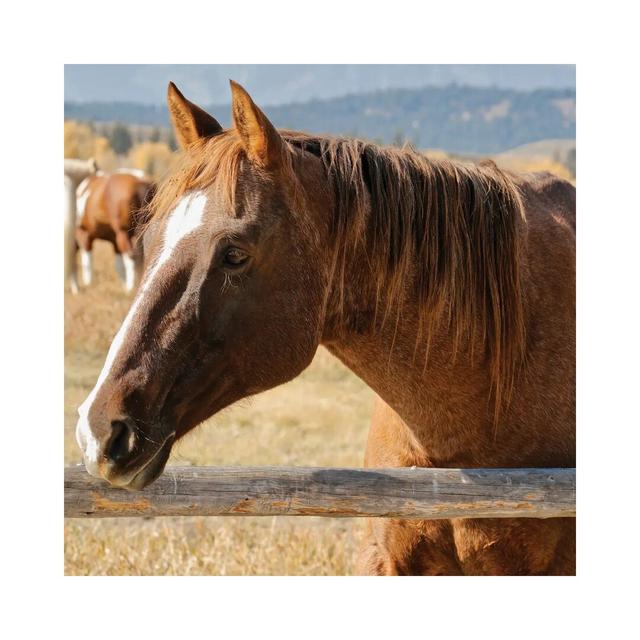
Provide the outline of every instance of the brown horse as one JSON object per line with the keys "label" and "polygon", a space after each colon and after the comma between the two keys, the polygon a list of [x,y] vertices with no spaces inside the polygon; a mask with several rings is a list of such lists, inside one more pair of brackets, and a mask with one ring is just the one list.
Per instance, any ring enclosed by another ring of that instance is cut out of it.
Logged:
{"label": "brown horse", "polygon": [[[240,85],[232,83],[234,129],[228,130],[169,85],[169,106],[178,139],[187,152],[153,199],[150,223],[143,236],[148,266],[134,302],[112,344],[96,386],[80,408],[77,436],[89,472],[114,484],[138,490],[154,480],[164,468],[174,442],[205,419],[233,402],[293,379],[309,364],[322,343],[380,395],[365,457],[368,466],[509,467],[575,466],[574,346],[575,189],[552,175],[507,176],[492,164],[474,166],[431,160],[411,150],[384,149],[364,142],[277,131]],[[575,569],[574,520],[455,520],[443,521],[371,520],[362,555],[362,571],[376,574],[572,574]]]}
{"label": "brown horse", "polygon": [[142,258],[136,251],[136,240],[141,226],[141,210],[150,200],[154,191],[154,183],[136,173],[118,172],[110,175],[100,174],[86,178],[77,188],[77,197],[78,223],[76,229],[76,242],[81,251],[81,261],[84,284],[88,286],[92,279],[92,258],[91,254],[93,243],[96,239],[105,240],[113,245],[116,256],[116,268],[123,282],[126,291],[132,291],[142,266]]}

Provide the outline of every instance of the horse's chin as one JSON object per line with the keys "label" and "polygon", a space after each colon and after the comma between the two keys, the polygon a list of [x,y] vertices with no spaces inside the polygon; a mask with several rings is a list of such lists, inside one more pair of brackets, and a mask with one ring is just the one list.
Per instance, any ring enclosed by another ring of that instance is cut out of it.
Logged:
{"label": "horse's chin", "polygon": [[141,490],[156,480],[163,472],[170,455],[172,442],[167,442],[158,452],[150,462],[141,471],[136,474],[132,480],[126,487],[128,490]]}
{"label": "horse's chin", "polygon": [[163,444],[143,465],[140,469],[123,477],[114,476],[105,478],[110,484],[125,489],[135,491],[140,491],[153,482],[162,474],[169,458],[174,440],[173,435],[165,440]]}

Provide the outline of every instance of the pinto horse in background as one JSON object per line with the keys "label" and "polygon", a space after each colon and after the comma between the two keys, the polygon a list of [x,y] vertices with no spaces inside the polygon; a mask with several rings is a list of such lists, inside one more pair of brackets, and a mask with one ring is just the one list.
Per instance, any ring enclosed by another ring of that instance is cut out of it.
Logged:
{"label": "pinto horse in background", "polygon": [[68,282],[72,294],[77,294],[78,290],[76,257],[77,247],[75,236],[75,232],[77,217],[77,190],[80,184],[90,176],[99,173],[97,162],[92,157],[88,160],[72,159],[64,159],[64,191],[65,195],[64,216],[64,245],[65,267],[65,286]]}
{"label": "pinto horse in background", "polygon": [[81,253],[81,261],[84,286],[90,285],[92,278],[92,243],[97,239],[109,241],[115,249],[116,269],[122,280],[126,291],[130,292],[138,281],[142,266],[142,256],[137,245],[137,238],[142,225],[142,211],[152,198],[155,188],[153,183],[138,172],[122,170],[110,175],[99,172],[83,181],[77,188],[77,214],[76,241]]}
{"label": "pinto horse in background", "polygon": [[[492,164],[472,165],[428,158],[410,149],[389,149],[365,142],[276,130],[242,87],[232,82],[233,129],[224,131],[215,119],[169,86],[169,110],[185,156],[157,192],[143,238],[147,269],[132,305],[112,344],[95,387],[80,408],[76,434],[88,472],[122,488],[141,489],[162,473],[174,442],[210,416],[241,399],[291,380],[306,368],[322,343],[380,395],[366,451],[366,466],[483,467],[575,467],[575,188],[550,174],[507,175]],[[575,519],[369,520],[360,568],[368,574],[575,574]]]}

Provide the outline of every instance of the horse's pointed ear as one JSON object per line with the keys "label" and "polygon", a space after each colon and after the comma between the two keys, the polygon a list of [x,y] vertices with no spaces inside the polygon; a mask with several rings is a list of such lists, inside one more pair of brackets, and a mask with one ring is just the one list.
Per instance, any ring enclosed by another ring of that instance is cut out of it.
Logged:
{"label": "horse's pointed ear", "polygon": [[222,127],[214,118],[202,109],[185,98],[174,84],[170,82],[168,88],[168,93],[167,97],[169,110],[177,141],[182,148],[187,148],[190,144],[199,139],[212,136],[222,132]]}
{"label": "horse's pointed ear", "polygon": [[244,148],[249,158],[264,168],[275,169],[282,163],[284,148],[284,144],[280,135],[264,114],[255,104],[250,96],[242,86],[231,80],[232,102],[232,115],[234,125],[240,136]]}

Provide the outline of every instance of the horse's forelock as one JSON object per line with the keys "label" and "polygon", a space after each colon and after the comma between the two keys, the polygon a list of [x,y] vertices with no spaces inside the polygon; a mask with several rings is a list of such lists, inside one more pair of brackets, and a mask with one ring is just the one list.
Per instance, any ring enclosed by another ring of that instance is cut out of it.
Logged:
{"label": "horse's forelock", "polygon": [[176,163],[174,171],[160,184],[149,205],[149,220],[161,219],[167,216],[182,196],[189,191],[204,190],[213,185],[226,200],[229,206],[228,211],[232,213],[235,211],[235,192],[240,165],[244,158],[244,153],[240,139],[233,129],[213,137],[201,139],[191,144],[189,148],[181,153]]}

